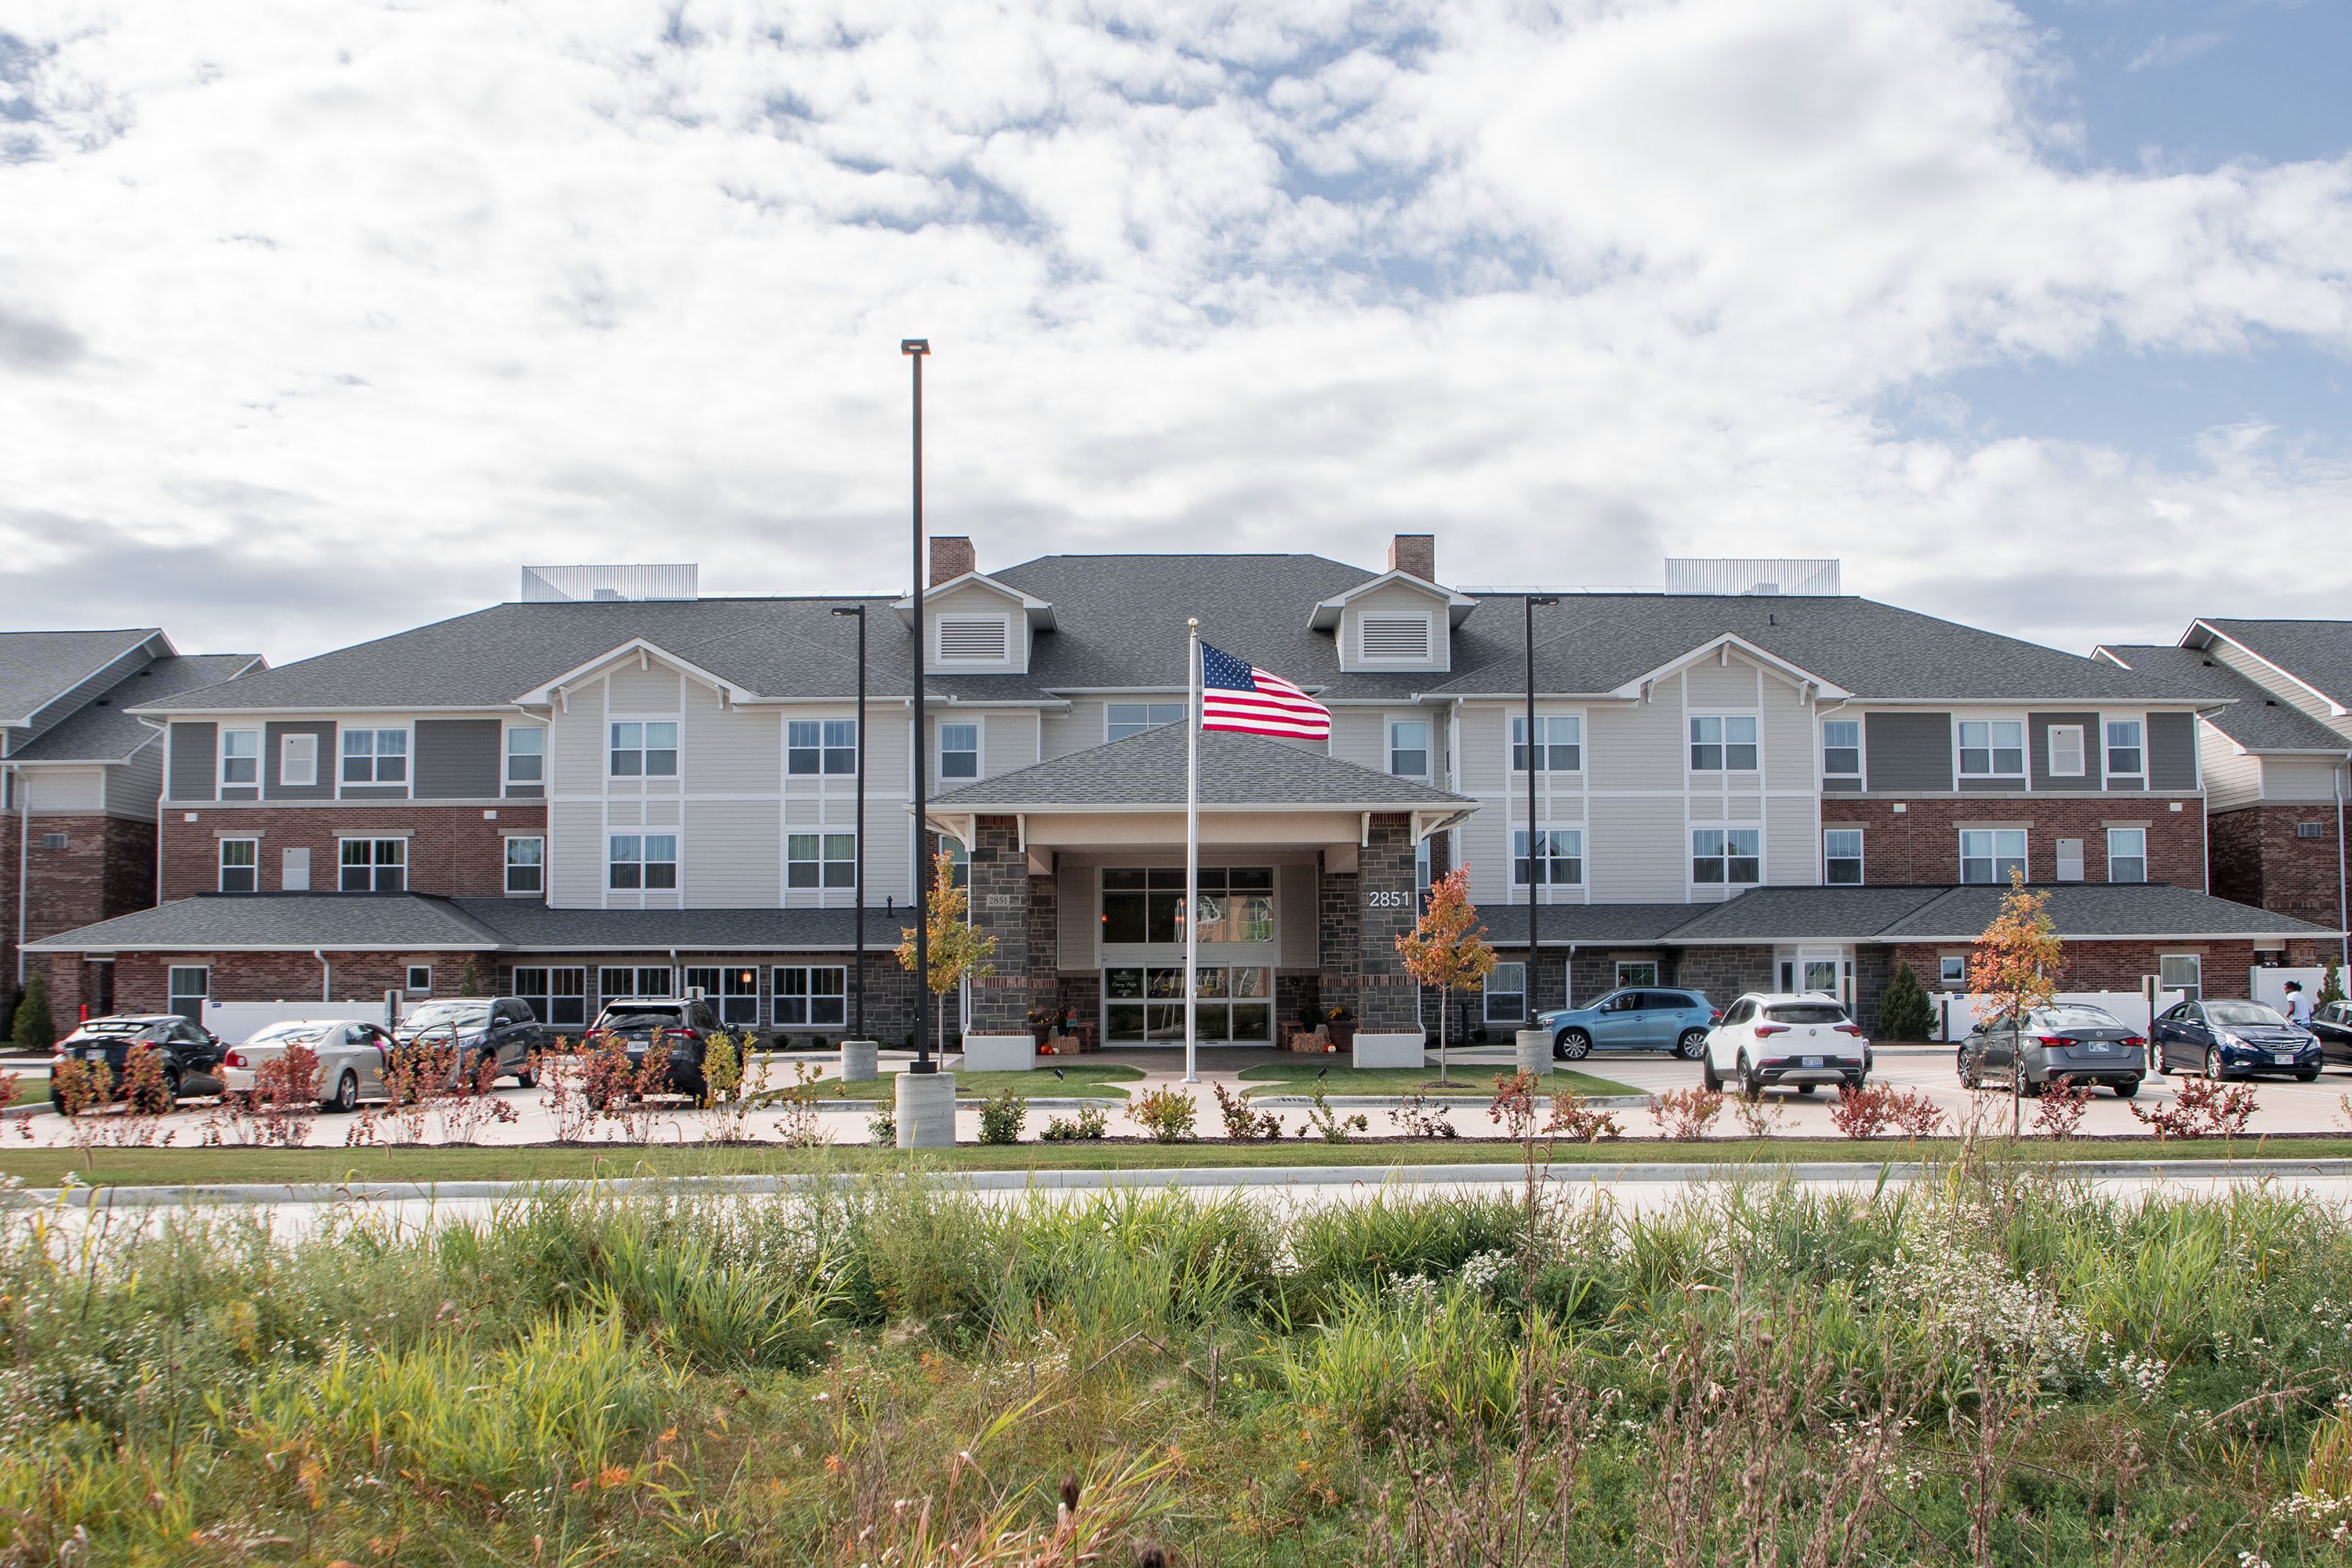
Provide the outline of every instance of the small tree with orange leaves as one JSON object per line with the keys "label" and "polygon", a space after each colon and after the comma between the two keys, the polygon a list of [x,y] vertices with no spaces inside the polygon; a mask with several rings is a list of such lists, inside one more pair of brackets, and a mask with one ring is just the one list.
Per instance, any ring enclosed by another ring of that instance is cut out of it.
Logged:
{"label": "small tree with orange leaves", "polygon": [[1986,1022],[2013,1026],[2018,1037],[2011,1062],[2012,1137],[2021,1131],[2023,1075],[2022,1036],[2032,1010],[2050,1004],[2063,956],[2063,943],[2046,910],[2047,894],[2026,891],[2022,871],[2012,871],[2011,891],[2004,895],[2000,910],[1971,949],[1968,968],[1970,991],[1993,999],[1996,1010]]}
{"label": "small tree with orange leaves", "polygon": [[1469,896],[1468,868],[1463,866],[1433,882],[1427,905],[1413,930],[1394,939],[1406,972],[1420,984],[1441,990],[1440,1049],[1441,1083],[1446,1082],[1447,1017],[1451,989],[1481,982],[1493,971],[1497,961]]}
{"label": "small tree with orange leaves", "polygon": [[[954,860],[944,848],[936,858],[926,922],[928,974],[920,977],[935,994],[939,1048],[945,1049],[944,1005],[947,995],[957,990],[966,977],[993,974],[994,965],[986,961],[996,952],[996,938],[982,935],[968,923],[969,894],[954,884]],[[915,930],[902,927],[902,941],[895,955],[910,973],[917,969]]]}

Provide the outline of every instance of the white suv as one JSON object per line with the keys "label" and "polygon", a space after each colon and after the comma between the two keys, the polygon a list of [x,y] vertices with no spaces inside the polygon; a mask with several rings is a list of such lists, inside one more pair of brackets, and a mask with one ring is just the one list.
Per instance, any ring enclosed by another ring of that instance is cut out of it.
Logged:
{"label": "white suv", "polygon": [[1869,1043],[1840,1002],[1823,993],[1808,994],[1748,994],[1736,1000],[1708,1036],[1702,1059],[1702,1078],[1707,1089],[1719,1090],[1735,1081],[1741,1092],[1752,1099],[1767,1086],[1787,1085],[1806,1095],[1823,1083],[1858,1089],[1865,1082],[1872,1065]]}

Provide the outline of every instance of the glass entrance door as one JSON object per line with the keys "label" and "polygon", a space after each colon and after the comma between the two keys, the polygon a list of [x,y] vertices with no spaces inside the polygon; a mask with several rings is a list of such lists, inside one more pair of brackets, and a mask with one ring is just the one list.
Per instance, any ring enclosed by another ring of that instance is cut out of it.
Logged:
{"label": "glass entrance door", "polygon": [[[1180,965],[1107,968],[1103,973],[1105,1043],[1181,1043],[1184,1030],[1183,968]],[[1196,1037],[1203,1042],[1270,1044],[1273,1027],[1273,973],[1270,967],[1249,965],[1202,965],[1197,968]]]}
{"label": "glass entrance door", "polygon": [[1847,950],[1801,950],[1784,951],[1779,959],[1779,990],[1788,994],[1818,993],[1834,997],[1849,1007],[1853,1005],[1853,958]]}

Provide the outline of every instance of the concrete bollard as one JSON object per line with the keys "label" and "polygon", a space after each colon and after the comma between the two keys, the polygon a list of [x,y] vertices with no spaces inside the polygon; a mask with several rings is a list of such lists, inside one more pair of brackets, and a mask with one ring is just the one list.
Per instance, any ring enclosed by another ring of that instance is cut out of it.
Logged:
{"label": "concrete bollard", "polygon": [[846,1081],[872,1081],[877,1078],[877,1041],[845,1039],[842,1044],[842,1079]]}
{"label": "concrete bollard", "polygon": [[955,1145],[955,1074],[943,1069],[928,1075],[906,1070],[896,1075],[895,1104],[896,1141],[898,1148],[950,1147]]}
{"label": "concrete bollard", "polygon": [[1542,1077],[1554,1070],[1553,1037],[1549,1029],[1519,1029],[1516,1035],[1516,1064],[1518,1071]]}

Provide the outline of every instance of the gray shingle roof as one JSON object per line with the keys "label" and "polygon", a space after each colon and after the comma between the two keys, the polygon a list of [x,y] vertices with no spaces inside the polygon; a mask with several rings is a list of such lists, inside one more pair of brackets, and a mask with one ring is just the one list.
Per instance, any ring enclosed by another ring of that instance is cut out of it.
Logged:
{"label": "gray shingle roof", "polygon": [[2340,706],[2352,707],[2352,620],[2220,619],[2204,616],[2199,624],[2214,629],[2323,693]]}
{"label": "gray shingle roof", "polygon": [[1690,916],[1673,932],[1675,941],[1707,942],[1805,940],[1841,941],[1870,940],[1950,891],[1941,886],[1888,886],[1885,887],[1774,887],[1755,889]]}
{"label": "gray shingle roof", "polygon": [[2200,649],[2176,646],[2121,645],[2104,649],[2133,669],[2184,689],[2198,690],[2231,701],[2202,710],[2202,716],[2223,734],[2249,751],[2324,751],[2340,753],[2352,750],[2352,742],[2305,712],[2276,699],[2253,680],[2211,659]]}
{"label": "gray shingle roof", "polygon": [[27,952],[277,949],[496,950],[500,939],[449,900],[418,895],[305,894],[206,895],[178,900],[26,944]]}
{"label": "gray shingle roof", "polygon": [[[2142,884],[2054,884],[2035,889],[2049,893],[2048,910],[2061,935],[2071,938],[2304,937],[2333,935],[2323,927],[2171,884],[2153,882]],[[1940,897],[1877,932],[1880,941],[1968,940],[1981,932],[1998,912],[2005,889],[1996,886],[1970,885],[1950,888]]]}
{"label": "gray shingle roof", "polygon": [[43,707],[161,633],[156,627],[89,631],[38,632],[0,632],[0,727],[26,723]]}
{"label": "gray shingle roof", "polygon": [[257,659],[257,655],[166,656],[128,677],[100,698],[53,726],[12,756],[27,761],[116,762],[125,759],[159,736],[128,710],[140,703],[163,700],[227,679]]}
{"label": "gray shingle roof", "polygon": [[[504,945],[518,952],[665,952],[671,948],[704,952],[732,951],[846,950],[853,946],[854,910],[847,909],[761,909],[658,911],[554,909],[524,900],[454,900],[467,917],[499,933]],[[894,949],[911,920],[908,906],[868,908],[865,938],[870,951]]]}
{"label": "gray shingle roof", "polygon": [[[1549,904],[1542,909],[1539,925],[1541,939],[1547,947],[1570,944],[1654,945],[1692,916],[1692,907],[1686,904],[1644,903]],[[1525,947],[1528,922],[1526,903],[1480,905],[1479,920],[1487,929],[1487,940],[1496,945]]]}
{"label": "gray shingle roof", "polygon": [[[1204,807],[1308,806],[1403,809],[1470,806],[1470,799],[1418,781],[1398,778],[1270,738],[1209,731],[1200,735],[1199,800]],[[941,812],[1041,809],[1051,806],[1167,808],[1184,805],[1186,725],[1174,723],[944,793],[929,803]]]}

